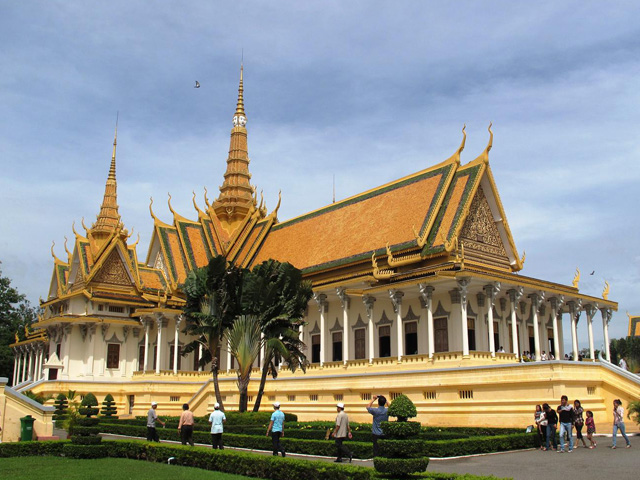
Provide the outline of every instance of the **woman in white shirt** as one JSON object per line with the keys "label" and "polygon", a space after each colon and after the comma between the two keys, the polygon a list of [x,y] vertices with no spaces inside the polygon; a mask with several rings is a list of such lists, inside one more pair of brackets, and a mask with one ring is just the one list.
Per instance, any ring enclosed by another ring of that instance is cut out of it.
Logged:
{"label": "woman in white shirt", "polygon": [[626,448],[631,448],[630,442],[626,434],[625,426],[624,421],[624,409],[620,399],[613,400],[613,412],[614,416],[612,449],[616,449],[617,431],[619,429],[626,442]]}

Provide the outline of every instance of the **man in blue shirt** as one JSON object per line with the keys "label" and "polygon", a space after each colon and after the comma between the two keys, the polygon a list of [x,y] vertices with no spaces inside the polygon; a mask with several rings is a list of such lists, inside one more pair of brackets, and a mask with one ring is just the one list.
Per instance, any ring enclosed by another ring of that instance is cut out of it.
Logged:
{"label": "man in blue shirt", "polygon": [[[367,405],[367,410],[373,417],[372,429],[373,445],[373,451],[374,457],[377,457],[379,453],[378,446],[378,441],[380,438],[384,438],[384,433],[381,428],[381,422],[388,421],[389,417],[388,412],[388,406],[386,398],[383,396],[373,396],[371,402]],[[372,406],[377,399],[378,407],[374,408]]]}
{"label": "man in blue shirt", "polygon": [[266,434],[267,438],[271,431],[273,450],[273,456],[278,456],[278,452],[281,452],[282,457],[286,457],[284,448],[280,445],[280,438],[284,436],[284,430],[283,426],[285,417],[284,413],[280,411],[280,403],[278,402],[273,403],[274,411],[271,417],[269,425]]}

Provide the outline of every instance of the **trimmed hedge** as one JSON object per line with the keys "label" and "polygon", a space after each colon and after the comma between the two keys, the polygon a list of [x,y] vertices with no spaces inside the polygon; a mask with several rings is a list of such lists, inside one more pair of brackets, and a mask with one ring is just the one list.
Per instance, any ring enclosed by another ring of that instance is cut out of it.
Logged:
{"label": "trimmed hedge", "polygon": [[393,440],[383,439],[379,441],[380,451],[381,455],[387,458],[417,458],[425,455],[425,443],[423,440],[417,439]]}
{"label": "trimmed hedge", "polygon": [[[78,459],[94,459],[107,457],[107,446],[102,444],[98,445],[92,444],[78,444],[72,443],[63,446],[62,452],[63,456]],[[96,438],[100,439],[100,437],[84,437],[87,438]]]}
{"label": "trimmed hedge", "polygon": [[[235,411],[224,411],[228,423],[232,423],[236,425],[262,425],[267,426],[273,412],[262,411],[260,412],[246,412],[242,413]],[[167,416],[159,415],[166,421],[168,426],[175,424],[177,429],[180,416]],[[135,422],[134,424],[142,425],[146,426],[147,417],[146,416],[136,416],[135,419],[122,420],[122,421]],[[201,417],[194,417],[195,424],[208,425],[209,414]],[[298,421],[297,415],[285,412],[285,423]]]}
{"label": "trimmed hedge", "polygon": [[532,448],[540,446],[539,439],[535,433],[521,433],[516,435],[507,435],[487,437],[471,437],[466,439],[434,441],[424,441],[425,451],[425,455],[438,458],[445,457],[460,456],[476,454]]}
{"label": "trimmed hedge", "polygon": [[100,444],[102,440],[100,436],[96,435],[84,436],[78,435],[74,435],[71,439],[71,443],[75,445],[96,445]]}
{"label": "trimmed hedge", "polygon": [[388,438],[400,439],[418,436],[420,432],[421,426],[419,422],[411,421],[395,422],[383,421],[380,425],[383,431]]}
{"label": "trimmed hedge", "polygon": [[376,470],[384,476],[393,477],[405,477],[417,472],[423,472],[427,469],[429,462],[429,457],[413,458],[392,458],[376,457],[374,460],[374,466]]}
{"label": "trimmed hedge", "polygon": [[[228,450],[213,450],[205,448],[183,446],[179,445],[174,446],[140,441],[105,441],[98,449],[71,445],[68,441],[48,441],[44,442],[21,442],[0,444],[0,457],[20,457],[49,455],[54,456],[67,456],[84,455],[76,458],[87,458],[87,454],[96,454],[102,451],[103,456],[144,460],[165,464],[167,458],[175,456],[177,465],[183,465],[228,473],[278,480],[288,480],[292,478],[301,478],[312,480],[375,480],[377,477],[373,469],[342,464],[336,465],[320,461],[310,461],[259,455]],[[419,474],[413,474],[414,478],[437,480],[499,480],[492,476],[459,475],[452,473],[427,472]]]}

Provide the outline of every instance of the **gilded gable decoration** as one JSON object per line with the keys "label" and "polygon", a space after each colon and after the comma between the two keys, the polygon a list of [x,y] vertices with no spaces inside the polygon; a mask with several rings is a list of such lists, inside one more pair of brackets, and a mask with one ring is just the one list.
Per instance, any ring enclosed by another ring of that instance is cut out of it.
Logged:
{"label": "gilded gable decoration", "polygon": [[498,256],[506,258],[507,254],[487,200],[482,187],[479,187],[475,196],[471,204],[469,215],[460,233],[460,237],[464,238],[467,249],[472,249]]}
{"label": "gilded gable decoration", "polygon": [[118,248],[112,250],[100,269],[93,278],[93,281],[100,283],[128,286],[132,284],[132,282],[126,267],[123,262],[117,249]]}

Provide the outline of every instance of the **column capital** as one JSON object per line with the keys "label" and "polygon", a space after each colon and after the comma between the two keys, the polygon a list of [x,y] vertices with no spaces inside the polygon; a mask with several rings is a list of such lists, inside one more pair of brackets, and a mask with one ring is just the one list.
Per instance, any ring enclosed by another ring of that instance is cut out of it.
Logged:
{"label": "column capital", "polygon": [[539,292],[535,292],[528,295],[529,298],[531,299],[532,307],[536,313],[540,313],[540,308],[543,302],[545,297],[545,293],[541,291]]}
{"label": "column capital", "polygon": [[404,296],[404,292],[397,290],[393,289],[389,289],[389,295],[392,302],[394,312],[397,313],[399,308],[402,304],[402,297]]}
{"label": "column capital", "polygon": [[349,309],[350,307],[350,298],[346,293],[346,288],[344,287],[336,287],[336,293],[340,300],[341,301],[341,305],[343,309]]}
{"label": "column capital", "polygon": [[584,310],[586,313],[589,320],[591,320],[595,315],[598,310],[598,304],[588,304],[584,306]]}
{"label": "column capital", "polygon": [[185,318],[185,316],[184,314],[180,314],[174,318],[176,323],[175,328],[178,329],[180,325]]}
{"label": "column capital", "polygon": [[374,304],[376,300],[376,298],[370,295],[366,294],[362,296],[362,299],[366,309],[366,313],[369,320],[372,320],[373,310]]}
{"label": "column capital", "polygon": [[520,286],[520,287],[510,289],[506,292],[509,296],[510,301],[515,307],[522,296],[523,296],[524,292],[524,288]]}
{"label": "column capital", "polygon": [[490,302],[491,306],[494,306],[497,295],[501,289],[501,282],[493,282],[488,284],[483,287],[485,293]]}
{"label": "column capital", "polygon": [[167,318],[162,314],[160,313],[156,313],[155,316],[155,321],[159,330],[162,328],[166,327],[168,322]]}
{"label": "column capital", "polygon": [[612,309],[608,307],[604,307],[600,309],[603,321],[604,322],[606,322],[607,328],[612,318]]}
{"label": "column capital", "polygon": [[320,313],[326,313],[327,309],[327,295],[322,293],[315,293],[314,292],[313,297],[316,302],[318,306],[318,309]]}
{"label": "column capital", "polygon": [[567,304],[569,308],[569,312],[573,320],[574,319],[577,325],[577,323],[578,323],[582,309],[582,301],[583,300],[579,299],[577,301],[571,300],[567,302]]}
{"label": "column capital", "polygon": [[124,327],[123,325],[123,333],[124,341],[126,342],[128,336],[130,331],[130,327],[125,325]]}
{"label": "column capital", "polygon": [[561,309],[564,304],[565,300],[564,295],[560,295],[557,297],[552,297],[548,300],[551,305],[552,313],[556,317],[558,313]]}
{"label": "column capital", "polygon": [[435,289],[433,286],[422,283],[418,283],[418,287],[420,294],[420,299],[421,307],[426,309],[430,308],[431,302],[432,304],[432,299],[433,293]]}

